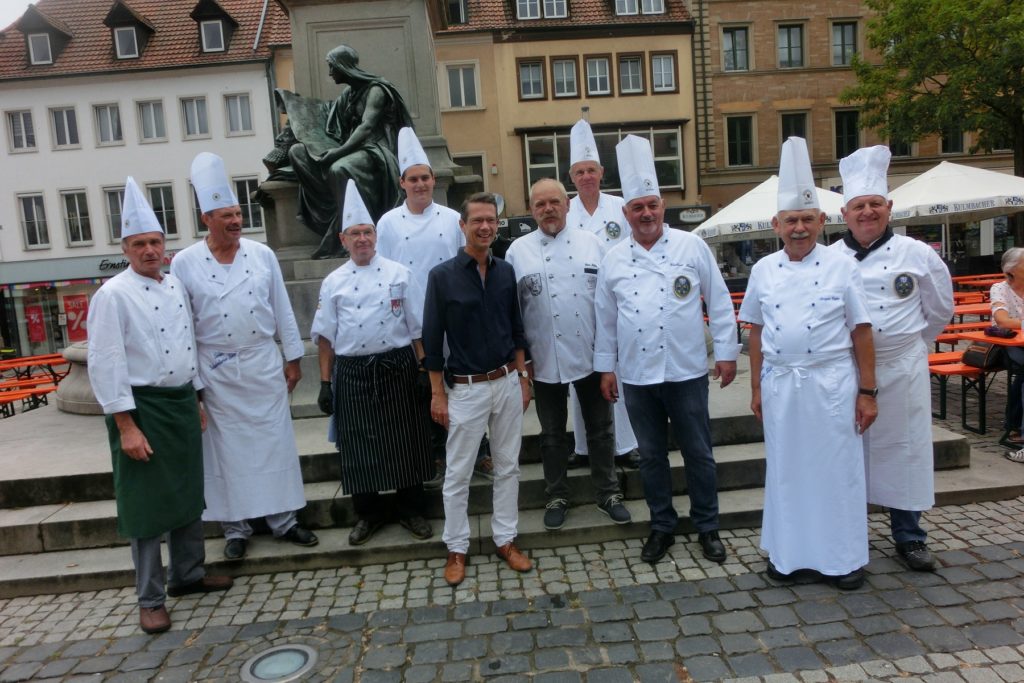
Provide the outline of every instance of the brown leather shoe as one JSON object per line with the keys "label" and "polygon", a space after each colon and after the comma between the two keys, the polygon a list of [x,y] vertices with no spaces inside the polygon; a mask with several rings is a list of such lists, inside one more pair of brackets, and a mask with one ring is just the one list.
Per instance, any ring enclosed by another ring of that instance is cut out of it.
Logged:
{"label": "brown leather shoe", "polygon": [[463,581],[465,577],[466,555],[463,553],[449,552],[444,573],[445,580],[451,586],[457,586]]}
{"label": "brown leather shoe", "polygon": [[171,621],[168,613],[164,605],[154,608],[140,607],[139,611],[141,628],[145,633],[150,634],[162,633],[170,629]]}
{"label": "brown leather shoe", "polygon": [[178,597],[190,594],[199,593],[207,593],[226,590],[230,588],[233,584],[233,580],[230,576],[208,575],[201,579],[192,583],[180,586],[168,587],[167,594],[172,597]]}
{"label": "brown leather shoe", "polygon": [[511,569],[518,572],[529,572],[532,568],[532,561],[521,551],[515,545],[513,540],[508,543],[496,549],[496,553],[500,558],[506,561]]}

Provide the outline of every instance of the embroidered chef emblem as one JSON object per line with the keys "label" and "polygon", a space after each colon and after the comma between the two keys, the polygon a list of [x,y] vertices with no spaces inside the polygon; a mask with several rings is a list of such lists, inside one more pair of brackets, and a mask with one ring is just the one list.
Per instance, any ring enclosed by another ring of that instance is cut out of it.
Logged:
{"label": "embroidered chef emblem", "polygon": [[612,239],[617,239],[621,234],[621,226],[617,223],[613,221],[609,221],[605,226],[605,230],[608,237]]}
{"label": "embroidered chef emblem", "polygon": [[896,294],[901,298],[906,298],[912,294],[914,290],[915,284],[914,278],[909,273],[903,273],[896,276],[893,285]]}
{"label": "embroidered chef emblem", "polygon": [[402,310],[402,292],[403,288],[401,284],[391,284],[389,288],[391,304],[391,313],[395,318],[400,317]]}
{"label": "embroidered chef emblem", "polygon": [[682,299],[686,297],[691,292],[691,284],[689,279],[685,276],[678,276],[673,283],[673,292],[677,298]]}
{"label": "embroidered chef emblem", "polygon": [[221,194],[218,192],[213,192],[211,196],[213,200],[218,201],[221,199]]}
{"label": "embroidered chef emblem", "polygon": [[808,189],[804,189],[802,193],[802,197],[805,205],[809,205],[812,201],[812,191]]}
{"label": "embroidered chef emblem", "polygon": [[534,296],[539,296],[543,289],[543,281],[540,274],[529,274],[524,279],[524,283],[527,290]]}
{"label": "embroidered chef emblem", "polygon": [[650,178],[645,178],[643,182],[645,189],[649,190],[653,188],[653,183]]}

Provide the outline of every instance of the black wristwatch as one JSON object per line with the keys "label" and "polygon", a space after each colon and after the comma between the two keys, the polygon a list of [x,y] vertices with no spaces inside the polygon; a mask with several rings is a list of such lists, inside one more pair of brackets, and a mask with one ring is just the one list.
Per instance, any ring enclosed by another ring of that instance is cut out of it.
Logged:
{"label": "black wristwatch", "polygon": [[876,398],[878,394],[878,388],[867,388],[861,387],[857,390],[859,394]]}

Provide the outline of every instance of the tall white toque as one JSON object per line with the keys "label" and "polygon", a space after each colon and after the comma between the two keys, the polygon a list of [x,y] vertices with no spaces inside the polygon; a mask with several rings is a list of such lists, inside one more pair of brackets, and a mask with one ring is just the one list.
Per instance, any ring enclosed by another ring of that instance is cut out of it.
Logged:
{"label": "tall white toque", "polygon": [[623,198],[627,203],[637,198],[651,196],[661,197],[651,146],[647,139],[628,134],[621,142],[615,146]]}
{"label": "tall white toque", "polygon": [[848,202],[857,197],[862,196],[877,195],[888,199],[888,191],[887,176],[891,153],[888,147],[883,145],[876,145],[856,150],[850,155],[840,160],[839,167],[843,182],[843,189],[844,201]]}
{"label": "tall white toque", "polygon": [[398,157],[400,172],[402,176],[410,166],[420,165],[425,165],[430,166],[429,160],[423,148],[414,131],[411,127],[404,127],[399,131],[398,140]]}
{"label": "tall white toque", "polygon": [[191,166],[191,182],[196,192],[202,213],[208,213],[216,209],[233,207],[239,205],[226,172],[223,160],[217,155],[207,152],[202,152],[195,157]]}
{"label": "tall white toque", "polygon": [[600,160],[595,138],[589,123],[581,118],[571,129],[570,136],[570,167],[581,161],[592,161],[600,165]]}
{"label": "tall white toque", "polygon": [[793,136],[786,140],[781,149],[778,179],[777,211],[816,209],[821,210],[814,180],[808,151],[805,139]]}
{"label": "tall white toque", "polygon": [[375,224],[353,180],[349,179],[347,182],[342,213],[341,228],[343,232],[350,227],[363,224],[375,225]]}
{"label": "tall white toque", "polygon": [[128,176],[125,184],[121,215],[121,239],[148,232],[164,232],[153,210],[141,190],[132,177]]}

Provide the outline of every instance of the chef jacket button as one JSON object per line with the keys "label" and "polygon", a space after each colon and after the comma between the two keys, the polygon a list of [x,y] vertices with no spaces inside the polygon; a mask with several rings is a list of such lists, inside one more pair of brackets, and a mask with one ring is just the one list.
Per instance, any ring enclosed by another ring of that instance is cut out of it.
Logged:
{"label": "chef jacket button", "polygon": [[227,315],[226,313],[222,316],[226,318],[227,316],[228,318],[228,313]]}
{"label": "chef jacket button", "polygon": [[644,351],[645,353],[646,349],[645,347],[644,347],[642,347],[642,351]]}
{"label": "chef jacket button", "polygon": [[545,258],[545,261],[550,261],[551,259],[551,257],[549,256]]}
{"label": "chef jacket button", "polygon": [[165,328],[161,328],[160,331],[163,332],[165,331]]}
{"label": "chef jacket button", "polygon": [[817,285],[819,284],[818,281],[814,281],[816,282],[813,284]]}
{"label": "chef jacket button", "polygon": [[776,310],[777,308],[778,310],[779,306],[777,303],[775,306]]}
{"label": "chef jacket button", "polygon": [[170,353],[169,350],[165,350],[165,354],[169,354]]}
{"label": "chef jacket button", "polygon": [[155,310],[159,310],[159,306],[155,306],[155,308],[154,306]]}
{"label": "chef jacket button", "polygon": [[809,325],[807,325],[807,329],[810,330],[811,328],[811,326]]}
{"label": "chef jacket button", "polygon": [[879,288],[884,291],[886,289],[884,288],[886,287],[882,286]]}
{"label": "chef jacket button", "polygon": [[191,351],[193,349],[191,348],[193,347],[189,346],[188,345],[187,350]]}
{"label": "chef jacket button", "polygon": [[812,353],[811,349],[809,349],[808,348],[807,353]]}
{"label": "chef jacket button", "polygon": [[879,308],[880,310],[884,310],[884,305],[880,305]]}
{"label": "chef jacket button", "polygon": [[634,296],[637,296],[638,294],[638,292],[636,291],[634,291]]}
{"label": "chef jacket button", "polygon": [[815,305],[815,304],[813,301],[811,304],[811,307],[814,307]]}
{"label": "chef jacket button", "polygon": [[663,326],[659,326],[659,330],[663,330],[664,329]]}
{"label": "chef jacket button", "polygon": [[816,267],[817,265],[818,267],[819,263],[817,260],[815,263]]}
{"label": "chef jacket button", "polygon": [[148,286],[146,286],[145,289],[147,291],[149,291],[150,287]]}
{"label": "chef jacket button", "polygon": [[233,335],[230,333],[229,332],[227,336],[230,337]]}
{"label": "chef jacket button", "polygon": [[659,349],[664,349],[664,346],[663,345],[659,345]]}
{"label": "chef jacket button", "polygon": [[664,310],[664,308],[665,307],[661,306],[660,305],[659,310]]}
{"label": "chef jacket button", "polygon": [[252,334],[254,334],[257,332],[254,330],[253,329]]}
{"label": "chef jacket button", "polygon": [[173,369],[172,371],[169,371],[169,374],[173,375],[174,373]]}
{"label": "chef jacket button", "polygon": [[777,331],[780,330],[780,326],[776,326],[776,328],[775,328]]}

